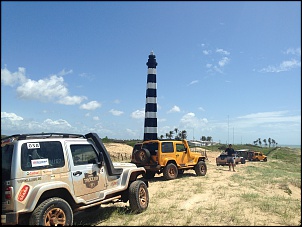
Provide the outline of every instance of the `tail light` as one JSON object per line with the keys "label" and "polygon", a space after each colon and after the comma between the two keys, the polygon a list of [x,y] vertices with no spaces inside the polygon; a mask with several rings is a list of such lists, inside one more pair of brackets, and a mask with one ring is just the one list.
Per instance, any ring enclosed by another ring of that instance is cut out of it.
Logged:
{"label": "tail light", "polygon": [[12,187],[6,187],[5,192],[5,199],[10,200],[12,197]]}

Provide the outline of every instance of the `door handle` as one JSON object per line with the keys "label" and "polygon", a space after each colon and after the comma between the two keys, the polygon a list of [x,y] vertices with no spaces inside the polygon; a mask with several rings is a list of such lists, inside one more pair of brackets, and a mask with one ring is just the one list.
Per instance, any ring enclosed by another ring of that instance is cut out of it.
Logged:
{"label": "door handle", "polygon": [[79,176],[83,173],[81,171],[77,171],[72,174],[75,176]]}

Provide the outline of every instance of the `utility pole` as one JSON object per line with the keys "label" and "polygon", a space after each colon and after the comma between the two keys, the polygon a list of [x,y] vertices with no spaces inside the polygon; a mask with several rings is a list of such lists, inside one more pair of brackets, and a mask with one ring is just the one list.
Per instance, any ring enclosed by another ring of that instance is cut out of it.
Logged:
{"label": "utility pole", "polygon": [[229,144],[229,114],[228,117],[228,140],[227,144]]}
{"label": "utility pole", "polygon": [[234,143],[234,126],[233,128],[233,145]]}

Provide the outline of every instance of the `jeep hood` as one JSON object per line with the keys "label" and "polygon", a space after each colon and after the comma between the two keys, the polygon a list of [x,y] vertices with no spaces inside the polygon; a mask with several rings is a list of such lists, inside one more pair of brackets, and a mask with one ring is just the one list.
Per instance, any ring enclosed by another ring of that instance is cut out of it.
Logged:
{"label": "jeep hood", "polygon": [[133,163],[125,163],[117,162],[113,162],[113,166],[116,168],[137,168],[137,166]]}

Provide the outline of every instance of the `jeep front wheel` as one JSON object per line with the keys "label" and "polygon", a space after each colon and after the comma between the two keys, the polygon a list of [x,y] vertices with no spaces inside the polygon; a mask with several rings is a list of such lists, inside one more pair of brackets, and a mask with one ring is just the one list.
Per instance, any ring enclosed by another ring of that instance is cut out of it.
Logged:
{"label": "jeep front wheel", "polygon": [[132,182],[129,188],[129,201],[130,207],[133,213],[140,213],[146,210],[148,206],[149,202],[149,196],[147,187],[145,183],[144,182],[140,180],[135,180],[137,181]]}
{"label": "jeep front wheel", "polygon": [[178,174],[178,170],[175,164],[171,163],[170,163],[164,168],[163,172],[164,178],[167,180],[169,180],[177,178]]}
{"label": "jeep front wheel", "polygon": [[195,173],[199,176],[205,176],[207,171],[207,167],[204,161],[200,161],[196,164],[195,169]]}
{"label": "jeep front wheel", "polygon": [[37,207],[32,214],[29,221],[29,225],[51,226],[58,226],[56,225],[68,226],[73,224],[73,212],[69,204],[64,200],[60,198],[56,197],[52,198],[50,198],[46,200],[39,205]]}

